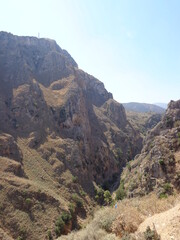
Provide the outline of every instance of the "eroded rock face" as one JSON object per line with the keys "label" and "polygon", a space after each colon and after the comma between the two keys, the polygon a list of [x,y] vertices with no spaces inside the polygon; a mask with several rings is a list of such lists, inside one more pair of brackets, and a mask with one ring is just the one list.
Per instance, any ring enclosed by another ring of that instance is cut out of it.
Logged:
{"label": "eroded rock face", "polygon": [[[59,47],[56,42],[48,39],[40,39],[32,37],[20,37],[0,31],[0,137],[0,158],[2,165],[0,169],[3,180],[3,191],[5,201],[3,217],[4,222],[0,222],[0,227],[7,229],[14,239],[18,238],[24,223],[19,221],[22,212],[27,221],[27,229],[31,228],[33,231],[26,231],[26,239],[47,239],[47,229],[51,230],[54,238],[56,237],[55,230],[55,223],[59,215],[63,211],[67,212],[69,203],[75,203],[72,198],[72,193],[76,193],[85,206],[80,209],[76,208],[75,213],[79,217],[75,220],[85,217],[90,206],[94,195],[94,182],[102,185],[114,181],[121,171],[123,166],[139,152],[142,146],[142,141],[139,132],[135,130],[127,120],[123,106],[115,101],[112,96],[105,88],[102,82],[79,69],[77,65],[69,53]],[[82,209],[84,212],[82,217]]]}
{"label": "eroded rock face", "polygon": [[16,160],[17,161],[21,162],[22,160],[22,155],[21,151],[18,146],[14,139],[11,135],[7,134],[0,134],[0,156],[5,157]]}
{"label": "eroded rock face", "polygon": [[143,195],[155,190],[159,194],[166,194],[171,193],[173,188],[179,191],[180,175],[180,100],[176,101],[171,101],[168,106],[168,108],[163,118],[159,124],[149,132],[144,141],[144,146],[142,150],[140,155],[138,155],[124,171],[122,175],[127,191],[129,196]]}
{"label": "eroded rock face", "polygon": [[[94,180],[100,183],[107,181],[120,171],[127,161],[133,157],[141,149],[142,141],[138,132],[134,130],[127,120],[124,108],[122,105],[113,100],[111,93],[107,92],[102,82],[78,69],[77,65],[70,55],[59,47],[55,41],[47,39],[39,39],[32,37],[18,37],[1,31],[0,36],[1,49],[0,47],[0,87],[2,86],[0,93],[1,100],[0,105],[0,110],[2,114],[0,121],[1,131],[24,138],[28,138],[28,145],[32,148],[42,148],[42,144],[48,140],[50,135],[54,139],[64,139],[67,144],[72,144],[72,150],[66,151],[66,159],[71,158],[70,162],[66,161],[66,167],[81,179],[84,185],[87,185]],[[74,168],[74,162],[78,162],[78,168]]]}

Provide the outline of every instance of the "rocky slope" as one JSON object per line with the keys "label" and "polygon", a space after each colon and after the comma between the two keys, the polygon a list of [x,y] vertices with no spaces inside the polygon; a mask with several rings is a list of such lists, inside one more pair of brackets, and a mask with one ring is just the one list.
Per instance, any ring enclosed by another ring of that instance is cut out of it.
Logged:
{"label": "rocky slope", "polygon": [[133,127],[135,129],[140,132],[143,138],[146,136],[147,132],[156,126],[161,120],[163,116],[163,114],[150,112],[141,112],[127,111],[126,109],[126,112],[127,118],[130,123]]}
{"label": "rocky slope", "polygon": [[171,101],[168,106],[168,108],[163,118],[159,124],[149,132],[144,141],[144,145],[140,155],[137,155],[133,161],[124,170],[121,178],[125,188],[129,197],[146,194],[152,191],[156,191],[156,192],[160,198],[166,197],[167,195],[180,190],[180,100],[176,101]]}
{"label": "rocky slope", "polygon": [[77,64],[69,54],[58,46],[55,41],[47,39],[40,39],[32,37],[20,37],[0,31],[0,160],[1,164],[0,173],[0,212],[1,216],[0,225],[1,233],[5,232],[9,238],[18,239],[46,239],[48,229],[55,237],[56,220],[61,213],[70,211],[70,203],[75,205],[73,218],[66,227],[65,232],[70,231],[73,227],[78,227],[79,223],[88,214],[94,193],[93,184],[101,184],[114,181],[121,171],[123,166],[141,150],[142,140],[138,131],[133,128],[126,118],[124,107],[113,99],[112,94],[107,92],[102,82],[90,75],[78,69]]}

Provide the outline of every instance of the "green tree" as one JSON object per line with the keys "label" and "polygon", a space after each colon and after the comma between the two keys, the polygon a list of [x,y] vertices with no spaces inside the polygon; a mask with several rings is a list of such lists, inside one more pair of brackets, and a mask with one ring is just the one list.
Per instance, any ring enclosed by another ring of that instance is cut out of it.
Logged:
{"label": "green tree", "polygon": [[112,198],[111,193],[107,190],[105,191],[104,192],[104,202],[108,205],[112,203]]}

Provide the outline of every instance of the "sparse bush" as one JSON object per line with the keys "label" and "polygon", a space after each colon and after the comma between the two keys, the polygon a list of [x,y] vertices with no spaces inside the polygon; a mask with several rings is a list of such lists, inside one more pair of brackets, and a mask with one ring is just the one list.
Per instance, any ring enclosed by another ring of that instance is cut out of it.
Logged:
{"label": "sparse bush", "polygon": [[119,160],[121,160],[123,156],[123,152],[121,148],[117,148],[116,151],[115,155],[116,153],[116,158]]}
{"label": "sparse bush", "polygon": [[61,234],[61,231],[60,231],[59,227],[56,226],[55,229],[55,233],[58,238]]}
{"label": "sparse bush", "polygon": [[169,197],[167,196],[170,195],[173,193],[173,188],[171,184],[169,183],[165,183],[162,187],[161,192],[160,190],[159,197],[161,199]]}
{"label": "sparse bush", "polygon": [[26,198],[25,201],[25,206],[28,210],[32,207],[33,203],[33,202],[30,198]]}
{"label": "sparse bush", "polygon": [[131,171],[131,166],[129,162],[128,162],[126,166],[127,166],[128,170]]}
{"label": "sparse bush", "polygon": [[166,193],[162,192],[159,194],[159,198],[161,199],[169,197],[168,196]]}
{"label": "sparse bush", "polygon": [[156,229],[154,227],[154,230],[151,230],[149,226],[148,226],[144,234],[145,240],[160,240],[160,237],[157,233]]}
{"label": "sparse bush", "polygon": [[53,238],[52,234],[50,230],[49,229],[47,233],[48,239],[49,240],[53,240]]}
{"label": "sparse bush", "polygon": [[71,213],[67,212],[63,212],[61,215],[61,217],[65,224],[67,224],[72,218],[72,217]]}
{"label": "sparse bush", "polygon": [[100,185],[99,187],[95,189],[95,198],[98,203],[102,205],[104,204],[104,191]]}
{"label": "sparse bush", "polygon": [[104,192],[104,202],[108,205],[112,203],[112,198],[111,193],[107,190],[105,191]]}
{"label": "sparse bush", "polygon": [[18,236],[17,240],[24,240],[23,237],[19,236]]}
{"label": "sparse bush", "polygon": [[25,240],[27,236],[27,232],[26,229],[22,228],[20,228],[19,231],[19,235],[17,239],[18,240]]}
{"label": "sparse bush", "polygon": [[163,159],[159,159],[159,163],[162,167],[163,165],[164,167],[165,163]]}
{"label": "sparse bush", "polygon": [[173,121],[172,117],[168,116],[166,118],[166,127],[172,128],[173,126]]}
{"label": "sparse bush", "polygon": [[129,234],[127,234],[123,235],[124,236],[120,239],[123,240],[131,240],[131,238]]}
{"label": "sparse bush", "polygon": [[173,190],[172,185],[169,183],[165,183],[163,186],[163,190],[164,188],[165,193],[170,194],[172,194]]}
{"label": "sparse bush", "polygon": [[111,232],[111,229],[112,223],[111,219],[105,219],[105,220],[101,222],[101,227],[107,231],[107,232]]}
{"label": "sparse bush", "polygon": [[72,218],[72,216],[70,212],[62,212],[62,213],[57,220],[55,224],[56,228],[55,226],[55,232],[57,236],[59,236],[63,233],[65,225],[69,223],[69,222]]}
{"label": "sparse bush", "polygon": [[72,176],[72,181],[73,183],[77,183],[78,179],[78,177],[76,176]]}
{"label": "sparse bush", "polygon": [[82,190],[80,190],[80,195],[83,197],[87,196],[86,195],[86,193]]}
{"label": "sparse bush", "polygon": [[75,212],[75,204],[74,203],[70,203],[69,206],[69,210],[72,216]]}
{"label": "sparse bush", "polygon": [[72,198],[75,203],[78,208],[79,206],[79,208],[83,206],[83,202],[81,198],[75,193],[73,195],[72,193]]}
{"label": "sparse bush", "polygon": [[64,229],[65,223],[62,218],[61,215],[56,222],[55,225],[56,225],[55,230],[56,235],[57,237],[61,235],[62,234]]}
{"label": "sparse bush", "polygon": [[121,200],[125,198],[126,196],[126,192],[124,186],[124,182],[125,181],[121,180],[120,185],[117,191],[116,192],[116,200]]}

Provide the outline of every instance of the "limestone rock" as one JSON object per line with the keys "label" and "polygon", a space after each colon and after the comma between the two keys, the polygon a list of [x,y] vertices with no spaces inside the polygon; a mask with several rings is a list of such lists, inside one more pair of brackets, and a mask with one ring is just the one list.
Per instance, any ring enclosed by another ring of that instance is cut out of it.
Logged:
{"label": "limestone rock", "polygon": [[0,156],[7,157],[11,159],[13,159],[20,162],[22,161],[22,155],[21,151],[18,146],[14,139],[11,135],[7,134],[0,134]]}

